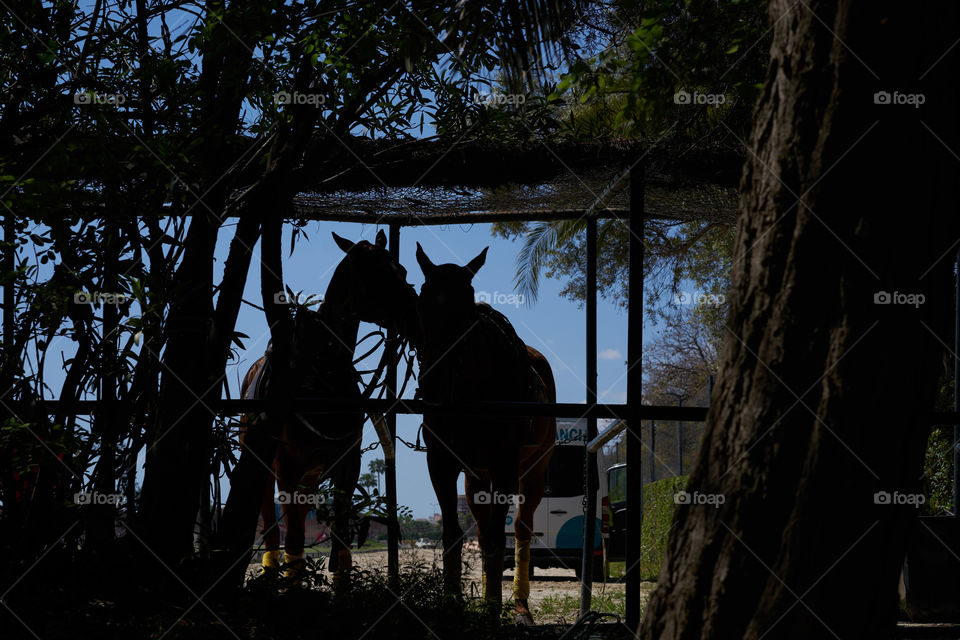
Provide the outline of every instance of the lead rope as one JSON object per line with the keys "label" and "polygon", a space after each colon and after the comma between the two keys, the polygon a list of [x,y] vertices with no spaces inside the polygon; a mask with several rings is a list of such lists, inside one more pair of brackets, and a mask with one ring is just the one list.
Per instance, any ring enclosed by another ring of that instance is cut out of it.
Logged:
{"label": "lead rope", "polygon": [[623,625],[622,619],[616,613],[603,613],[595,611],[589,611],[579,618],[574,625],[561,636],[559,640],[586,640],[590,638],[594,627],[600,620],[607,617],[614,618],[618,624]]}

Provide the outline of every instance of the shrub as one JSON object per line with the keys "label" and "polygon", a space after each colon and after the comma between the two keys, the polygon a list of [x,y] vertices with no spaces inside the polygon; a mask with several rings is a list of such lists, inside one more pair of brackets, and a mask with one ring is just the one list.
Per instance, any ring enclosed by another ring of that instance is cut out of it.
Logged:
{"label": "shrub", "polygon": [[674,494],[683,490],[688,480],[688,476],[679,476],[645,484],[643,491],[643,524],[641,536],[641,559],[640,566],[641,578],[647,580],[656,580],[665,554],[668,536],[673,520],[674,506]]}

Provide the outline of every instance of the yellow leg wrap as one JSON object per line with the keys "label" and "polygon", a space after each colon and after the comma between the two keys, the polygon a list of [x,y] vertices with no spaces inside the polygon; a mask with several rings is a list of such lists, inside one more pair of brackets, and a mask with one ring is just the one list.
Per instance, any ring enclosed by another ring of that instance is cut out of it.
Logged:
{"label": "yellow leg wrap", "polygon": [[278,568],[280,564],[280,550],[266,550],[263,555],[261,562],[263,571],[265,571]]}
{"label": "yellow leg wrap", "polygon": [[483,573],[483,588],[484,600],[497,606],[501,605],[502,597],[503,553],[496,553],[484,554],[482,559]]}
{"label": "yellow leg wrap", "polygon": [[529,574],[530,550],[530,540],[521,541],[517,539],[515,551],[515,575],[513,581],[513,596],[515,601],[520,600],[528,601],[530,589]]}
{"label": "yellow leg wrap", "polygon": [[287,566],[284,573],[285,577],[290,578],[294,577],[299,573],[303,566],[303,559],[304,555],[303,553],[297,554],[290,553],[285,551],[284,556],[284,561]]}

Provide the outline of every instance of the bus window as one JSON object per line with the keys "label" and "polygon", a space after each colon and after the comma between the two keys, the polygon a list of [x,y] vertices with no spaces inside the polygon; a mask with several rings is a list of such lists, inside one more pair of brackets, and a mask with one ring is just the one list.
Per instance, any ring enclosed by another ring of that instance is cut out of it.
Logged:
{"label": "bus window", "polygon": [[[582,445],[561,445],[555,447],[549,464],[546,477],[546,495],[553,497],[571,497],[584,495],[584,480],[583,476],[584,460],[584,449]],[[594,483],[597,487],[597,470],[595,466],[592,470]]]}
{"label": "bus window", "polygon": [[626,500],[626,477],[627,467],[625,465],[612,467],[608,471],[608,495],[610,504],[624,503]]}

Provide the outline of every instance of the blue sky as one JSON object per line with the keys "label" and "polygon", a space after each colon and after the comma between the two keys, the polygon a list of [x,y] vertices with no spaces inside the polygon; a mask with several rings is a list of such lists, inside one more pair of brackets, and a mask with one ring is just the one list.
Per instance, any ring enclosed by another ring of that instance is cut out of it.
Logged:
{"label": "blue sky", "polygon": [[[557,385],[559,402],[585,402],[585,311],[574,302],[560,296],[561,282],[544,278],[539,299],[532,305],[501,305],[497,308],[507,315],[523,340],[544,353],[552,365]],[[419,290],[423,278],[414,256],[416,242],[420,242],[434,263],[466,263],[486,246],[490,247],[486,262],[474,280],[475,291],[513,295],[514,262],[520,244],[492,236],[489,224],[404,228],[401,233],[401,263],[407,268],[409,281]],[[312,223],[305,228],[310,241],[299,240],[292,258],[285,254],[284,281],[294,291],[322,296],[335,267],[343,255],[331,239],[331,231],[355,241],[361,239],[374,240],[378,226],[344,223]],[[601,402],[621,403],[625,401],[626,383],[626,313],[610,301],[600,299],[598,305],[598,386]],[[414,452],[401,445],[398,449],[398,502],[412,509],[414,517],[426,517],[437,511],[435,497],[427,474],[425,454]],[[238,397],[239,381],[248,368],[262,353],[269,338],[263,312],[244,304],[238,319],[238,330],[250,336],[239,359],[228,366],[227,377],[232,397]],[[245,299],[260,305],[259,250],[257,246],[247,283]],[[399,415],[398,434],[406,440],[413,441],[421,421],[419,416]],[[217,253],[217,277],[221,275],[233,228],[226,228],[221,233]],[[364,445],[372,443],[377,436],[369,423],[365,426]],[[365,455],[363,465],[365,471],[369,461],[382,455],[379,449]],[[284,230],[284,248],[288,252],[290,227]],[[405,395],[412,397],[416,384],[412,380]],[[360,336],[373,329],[373,325],[362,325]]]}

